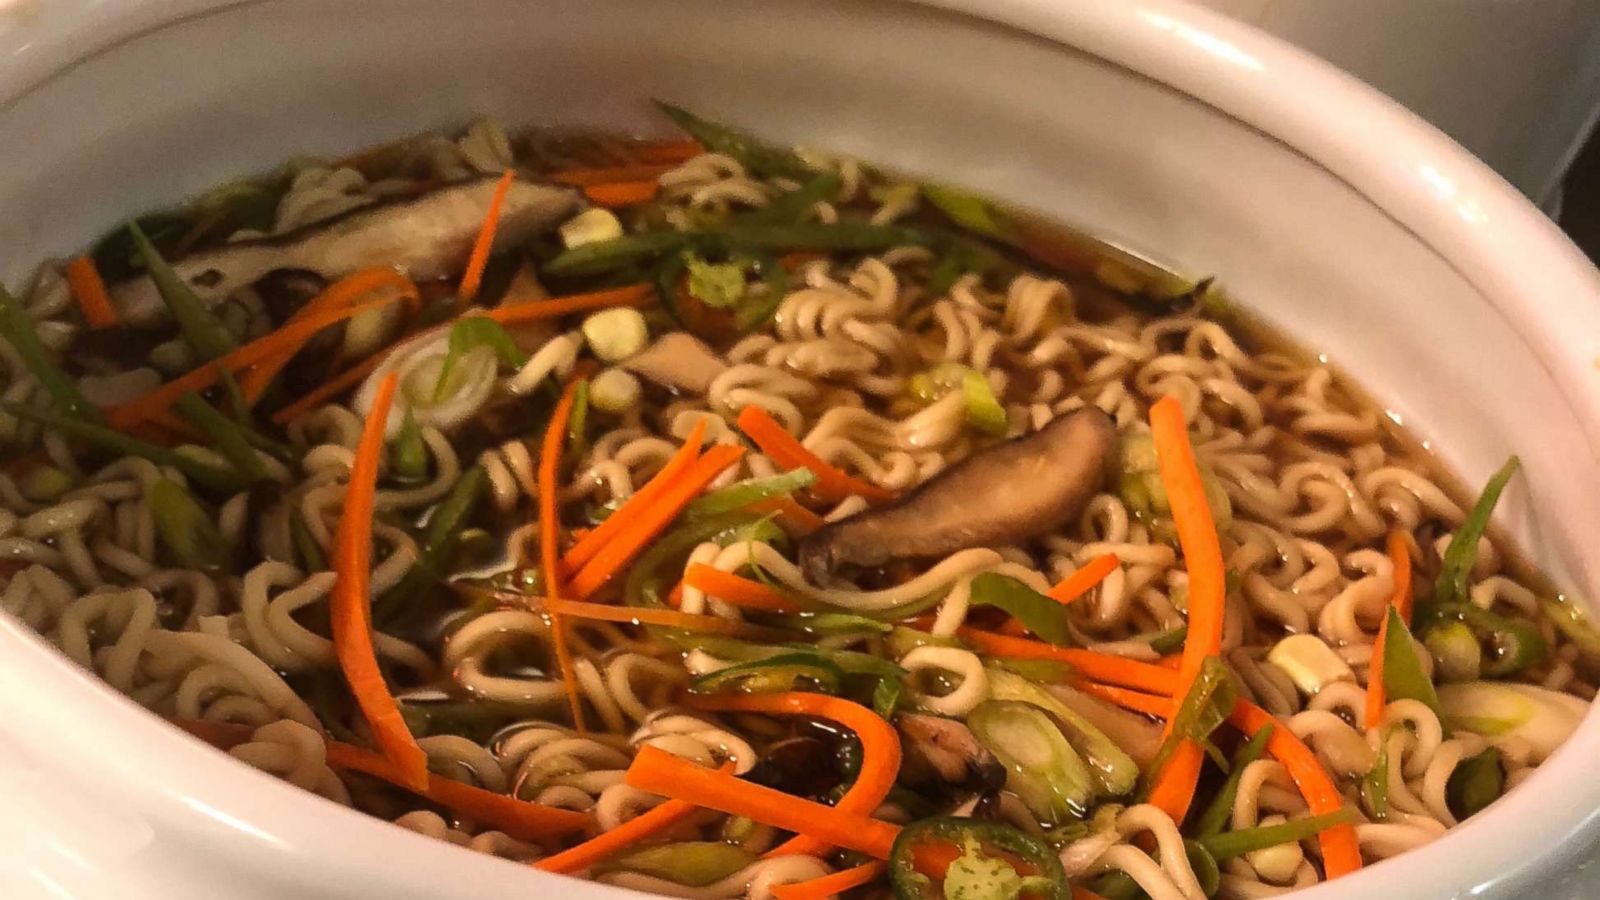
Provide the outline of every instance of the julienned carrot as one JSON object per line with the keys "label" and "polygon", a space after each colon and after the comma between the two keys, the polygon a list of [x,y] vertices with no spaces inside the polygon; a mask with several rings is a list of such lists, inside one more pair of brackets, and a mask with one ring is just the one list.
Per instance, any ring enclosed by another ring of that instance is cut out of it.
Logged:
{"label": "julienned carrot", "polygon": [[524,841],[544,841],[585,829],[591,822],[590,816],[572,811],[532,803],[509,795],[496,793],[448,778],[428,773],[424,785],[419,789],[408,782],[404,773],[394,763],[380,755],[346,744],[331,741],[327,746],[327,761],[330,766],[338,769],[361,772],[415,792],[439,805]]}
{"label": "julienned carrot", "polygon": [[587,311],[615,306],[639,306],[653,296],[654,289],[645,284],[635,284],[621,287],[557,298],[544,299],[504,305],[487,310],[484,315],[502,325],[560,317],[571,313]]}
{"label": "julienned carrot", "polygon": [[1197,741],[1187,738],[1179,742],[1156,773],[1148,795],[1148,802],[1165,812],[1180,828],[1192,804],[1195,791],[1205,758],[1205,751]]}
{"label": "julienned carrot", "polygon": [[[1243,700],[1238,700],[1228,720],[1247,735],[1253,735],[1267,725],[1277,724],[1268,741],[1268,752],[1284,766],[1314,815],[1333,813],[1343,808],[1344,800],[1336,785],[1309,747],[1262,708]],[[1354,826],[1346,824],[1325,830],[1319,836],[1327,879],[1332,879],[1358,870],[1363,866]]]}
{"label": "julienned carrot", "polygon": [[[293,314],[287,321],[301,320],[324,310],[344,308],[377,291],[388,291],[387,299],[402,299],[415,311],[420,309],[421,293],[413,282],[392,268],[373,267],[358,271],[330,285]],[[274,357],[246,370],[240,380],[241,389],[247,402],[252,405],[257,402],[283,368],[289,364],[310,339],[286,348]]]}
{"label": "julienned carrot", "polygon": [[116,325],[118,317],[103,280],[92,258],[86,254],[72,260],[65,269],[65,276],[72,293],[76,299],[87,323],[92,329]]}
{"label": "julienned carrot", "polygon": [[623,529],[625,522],[637,514],[638,510],[655,502],[657,497],[673,483],[681,472],[699,458],[707,426],[706,418],[700,418],[680,448],[659,472],[612,514],[567,550],[561,559],[564,570],[574,571],[584,566],[611,540]]}
{"label": "julienned carrot", "polygon": [[395,348],[391,347],[371,356],[323,383],[296,400],[273,413],[271,420],[278,424],[286,424],[358,385],[380,366]]}
{"label": "julienned carrot", "polygon": [[[1384,682],[1384,658],[1389,626],[1389,616],[1385,614],[1380,625],[1379,633],[1374,643],[1368,671],[1364,713],[1364,726],[1370,730],[1381,725],[1387,700]],[[1394,585],[1390,603],[1397,611],[1403,621],[1409,624],[1412,604],[1411,573],[1411,560],[1406,535],[1398,529],[1389,533],[1386,549],[1392,565]]]}
{"label": "julienned carrot", "polygon": [[778,900],[823,900],[871,882],[884,873],[885,865],[880,862],[870,862],[807,881],[772,886],[771,891]]}
{"label": "julienned carrot", "polygon": [[338,309],[329,309],[288,324],[170,381],[153,391],[110,411],[107,418],[112,427],[125,428],[138,424],[166,411],[185,393],[202,391],[218,383],[222,371],[236,372],[273,358],[286,347],[297,346],[327,326],[346,320],[369,310],[382,308],[392,303],[392,299],[368,301]]}
{"label": "julienned carrot", "polygon": [[1105,900],[1105,898],[1089,889],[1078,886],[1072,886],[1072,900]]}
{"label": "julienned carrot", "polygon": [[987,655],[1009,658],[1054,660],[1067,663],[1079,673],[1088,678],[1152,692],[1171,697],[1178,684],[1179,673],[1156,665],[1084,649],[1059,647],[1038,641],[1008,636],[963,626],[957,631],[958,636]]}
{"label": "julienned carrot", "polygon": [[750,404],[742,409],[737,421],[739,428],[765,454],[784,469],[807,468],[816,475],[816,480],[809,489],[819,497],[834,502],[841,501],[852,495],[859,495],[872,502],[885,502],[895,498],[893,492],[853,477],[823,460],[806,448],[764,409]]}
{"label": "julienned carrot", "polygon": [[1101,698],[1121,707],[1166,720],[1172,716],[1177,704],[1169,697],[1132,690],[1127,688],[1090,681],[1084,681],[1074,685],[1084,693]]}
{"label": "julienned carrot", "polygon": [[793,637],[791,633],[709,615],[683,613],[673,609],[624,606],[568,600],[545,603],[548,609],[567,617],[620,623],[659,626],[700,633],[718,634],[756,640],[784,641]]}
{"label": "julienned carrot", "polygon": [[[679,513],[717,477],[744,454],[743,447],[720,445],[713,448],[691,464],[647,506],[640,509],[625,521],[622,529],[571,579],[571,591],[576,598],[587,598],[598,590],[677,517]],[[621,515],[621,509],[608,519]]]}
{"label": "julienned carrot", "polygon": [[667,140],[636,143],[626,147],[632,157],[648,163],[670,163],[679,164],[705,152],[703,146],[697,141],[690,139],[673,139]]}
{"label": "julienned carrot", "polygon": [[[543,841],[585,829],[592,823],[591,817],[582,813],[536,804],[488,791],[430,773],[426,787],[418,793],[426,799],[522,840]],[[331,768],[360,772],[408,789],[415,789],[403,781],[397,768],[382,756],[348,744],[328,740],[326,744],[326,761]],[[250,741],[255,730],[250,727],[231,723],[181,719],[167,719],[171,724],[224,751]]]}
{"label": "julienned carrot", "polygon": [[1226,583],[1220,543],[1188,432],[1182,405],[1170,394],[1151,406],[1150,420],[1161,481],[1167,495],[1188,578],[1188,622],[1181,671],[1184,688],[1196,677],[1205,659],[1220,653]]}
{"label": "julienned carrot", "polygon": [[568,431],[568,423],[581,379],[572,377],[568,382],[546,428],[542,444],[537,476],[539,520],[540,556],[555,651],[575,727],[580,734],[586,731],[583,709],[562,615],[558,609],[562,599],[562,576],[559,564],[559,535],[557,477],[564,439]]}
{"label": "julienned carrot", "polygon": [[675,162],[666,161],[606,167],[565,169],[548,175],[548,180],[561,184],[581,187],[647,180],[653,182],[662,174],[676,167]]}
{"label": "julienned carrot", "polygon": [[419,792],[427,789],[428,759],[408,728],[378,664],[372,639],[370,612],[371,540],[377,477],[384,444],[384,431],[399,375],[392,373],[381,383],[356,448],[332,552],[332,564],[337,577],[329,597],[332,641],[338,661],[360,709],[371,727],[376,744],[395,766],[403,785]]}
{"label": "julienned carrot", "polygon": [[816,838],[824,843],[863,852],[879,859],[887,859],[901,827],[884,821],[846,812],[708,769],[655,747],[646,744],[640,748],[624,779],[632,787]]}
{"label": "julienned carrot", "polygon": [[1068,604],[1078,599],[1100,583],[1121,565],[1120,559],[1114,553],[1107,553],[1092,560],[1051,588],[1047,595],[1061,603]]}
{"label": "julienned carrot", "polygon": [[773,496],[757,502],[748,507],[754,511],[775,513],[780,524],[789,527],[802,536],[809,534],[823,527],[827,523],[824,518],[801,504],[790,496]]}
{"label": "julienned carrot", "polygon": [[458,290],[459,303],[463,306],[469,304],[476,298],[494,241],[505,199],[516,176],[514,170],[507,169],[497,184],[470,253]]}
{"label": "julienned carrot", "polygon": [[[832,808],[838,812],[867,816],[879,807],[894,785],[900,770],[902,755],[898,734],[888,722],[867,707],[836,697],[808,692],[785,692],[776,694],[720,695],[693,695],[687,702],[691,707],[722,712],[750,712],[807,716],[830,720],[846,727],[855,733],[862,747],[860,768],[855,781]],[[767,858],[791,854],[821,856],[831,851],[831,845],[806,834],[801,834],[765,853]]]}
{"label": "julienned carrot", "polygon": [[791,613],[804,611],[801,606],[766,585],[702,563],[692,563],[684,574],[683,584],[742,608],[766,612]]}
{"label": "julienned carrot", "polygon": [[[669,830],[693,815],[700,808],[680,800],[667,800],[659,805],[589,840],[536,862],[533,867],[546,871],[565,874],[581,871],[610,856]],[[731,760],[724,763],[720,771],[731,774],[734,765]]]}
{"label": "julienned carrot", "polygon": [[609,208],[619,208],[647,203],[655,199],[660,189],[659,181],[652,179],[591,184],[582,188],[586,198],[596,205]]}

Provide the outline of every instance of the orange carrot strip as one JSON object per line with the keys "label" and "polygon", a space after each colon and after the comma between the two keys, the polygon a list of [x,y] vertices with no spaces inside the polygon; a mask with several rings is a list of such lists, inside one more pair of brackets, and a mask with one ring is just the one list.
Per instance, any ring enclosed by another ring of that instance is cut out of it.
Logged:
{"label": "orange carrot strip", "polygon": [[1073,685],[1084,693],[1106,700],[1123,708],[1164,719],[1171,718],[1177,705],[1171,698],[1092,681],[1083,681]]}
{"label": "orange carrot strip", "polygon": [[781,525],[786,525],[803,536],[822,528],[826,523],[824,518],[788,496],[774,496],[754,503],[749,508],[754,511],[775,513]]}
{"label": "orange carrot strip", "polygon": [[568,381],[545,432],[537,475],[539,519],[540,556],[544,578],[554,644],[558,663],[575,726],[579,734],[586,731],[585,719],[562,616],[557,609],[561,602],[562,588],[558,552],[559,535],[557,477],[562,449],[580,378],[573,378]]}
{"label": "orange carrot strip", "polygon": [[1156,774],[1149,793],[1148,801],[1167,814],[1177,824],[1181,826],[1189,810],[1205,758],[1205,752],[1197,741],[1186,738],[1177,745]]}
{"label": "orange carrot strip", "polygon": [[653,179],[591,184],[583,188],[584,195],[594,204],[609,208],[619,208],[638,205],[654,200],[660,188],[659,182]]}
{"label": "orange carrot strip", "polygon": [[1078,886],[1072,886],[1072,900],[1105,900],[1104,897],[1086,888]]}
{"label": "orange carrot strip", "polygon": [[1055,660],[1067,663],[1086,677],[1168,696],[1172,696],[1178,683],[1178,673],[1152,664],[1088,650],[1060,647],[1037,641],[1003,635],[963,626],[957,633],[959,637],[988,655],[1010,658]]}
{"label": "orange carrot strip", "polygon": [[737,422],[739,428],[770,458],[784,469],[803,467],[812,471],[817,477],[810,489],[816,495],[830,501],[840,501],[852,495],[859,495],[872,502],[884,502],[895,498],[893,492],[853,477],[826,462],[806,448],[765,410],[750,404],[741,410]]}
{"label": "orange carrot strip", "polygon": [[[372,267],[349,275],[330,285],[293,314],[288,321],[301,320],[324,310],[343,308],[372,293],[386,289],[392,292],[387,298],[403,300],[415,310],[420,308],[421,298],[419,289],[412,281],[390,267]],[[246,370],[240,380],[241,389],[248,404],[254,405],[285,366],[289,364],[310,339],[309,338],[283,350],[274,357]]]}
{"label": "orange carrot strip", "polygon": [[653,296],[653,288],[643,283],[569,296],[504,305],[485,311],[484,315],[502,325],[560,317],[569,314],[616,306],[639,306]]}
{"label": "orange carrot strip", "polygon": [[[1389,616],[1385,613],[1374,645],[1368,672],[1364,711],[1364,726],[1369,729],[1380,727],[1387,701],[1384,680],[1384,660],[1387,641],[1389,637]],[[1387,540],[1386,549],[1392,564],[1394,584],[1390,602],[1404,621],[1409,625],[1412,601],[1411,578],[1411,560],[1406,535],[1398,529],[1390,532]]]}
{"label": "orange carrot strip", "polygon": [[86,254],[72,260],[66,267],[65,276],[72,293],[76,299],[87,323],[92,329],[116,325],[118,317],[104,282],[92,258]]}
{"label": "orange carrot strip", "polygon": [[713,771],[655,747],[646,744],[640,748],[625,776],[625,783],[642,790],[738,816],[819,839],[825,843],[863,852],[879,859],[887,859],[900,827],[877,819],[842,812],[834,808]]}
{"label": "orange carrot strip", "polygon": [[556,183],[580,187],[647,180],[653,182],[662,174],[676,167],[675,162],[653,162],[628,165],[592,168],[577,168],[558,171],[550,174],[547,179]]}
{"label": "orange carrot strip", "polygon": [[884,873],[885,865],[880,862],[870,862],[817,878],[795,883],[774,885],[771,889],[774,896],[780,900],[823,900],[871,882]]}
{"label": "orange carrot strip", "polygon": [[270,418],[275,424],[286,424],[358,385],[377,369],[395,348],[391,347],[371,356],[360,363],[340,373],[274,413]]}
{"label": "orange carrot strip", "polygon": [[[581,871],[612,855],[669,830],[684,821],[698,811],[698,807],[680,800],[668,800],[663,803],[589,840],[534,863],[534,867],[546,871],[565,874]],[[729,760],[718,770],[730,774],[733,769],[733,762]]]}
{"label": "orange carrot strip", "polygon": [[1069,604],[1085,594],[1100,583],[1121,565],[1120,559],[1114,553],[1107,553],[1092,560],[1061,581],[1050,590],[1047,595],[1063,604]]}
{"label": "orange carrot strip", "polygon": [[334,768],[364,773],[412,791],[440,805],[523,841],[544,841],[584,829],[590,825],[591,817],[585,814],[528,802],[509,795],[496,793],[448,778],[428,773],[422,786],[413,785],[402,768],[383,756],[346,744],[330,741],[327,746],[327,763]]}
{"label": "orange carrot strip", "polygon": [[505,199],[515,178],[515,170],[507,169],[497,184],[489,204],[485,217],[472,247],[458,290],[459,304],[465,306],[476,298],[493,245]]}
{"label": "orange carrot strip", "polygon": [[[573,578],[570,586],[575,597],[587,598],[599,589],[678,516],[679,512],[704,490],[706,486],[744,454],[743,447],[720,445],[713,448],[694,462],[647,506],[639,509],[636,516],[630,515],[622,530],[596,554]],[[620,514],[620,510],[607,520]]]}
{"label": "orange carrot strip", "polygon": [[702,563],[693,563],[688,567],[682,583],[740,608],[779,613],[792,613],[804,611],[801,606],[764,584],[723,571]]}
{"label": "orange carrot strip", "polygon": [[[720,695],[692,695],[686,702],[694,708],[724,712],[731,711],[799,715],[825,719],[841,724],[855,733],[862,746],[861,768],[855,781],[833,807],[837,812],[866,816],[880,806],[898,778],[902,757],[899,735],[888,722],[871,710],[850,701],[826,695],[806,692],[785,692],[773,694]],[[767,852],[767,858],[791,854],[821,856],[831,851],[830,844],[802,834]]]}
{"label": "orange carrot strip", "polygon": [[[424,798],[523,840],[542,841],[584,829],[592,823],[591,817],[585,814],[523,801],[513,797],[494,793],[430,773],[426,789],[418,792]],[[380,755],[345,743],[328,741],[326,745],[326,761],[331,768],[358,771],[410,790],[415,789],[403,780],[398,767]],[[234,723],[168,718],[169,723],[219,749],[226,751],[251,740],[255,729]]]}
{"label": "orange carrot strip", "polygon": [[753,640],[790,640],[792,633],[708,615],[683,613],[672,609],[624,606],[569,600],[554,601],[546,601],[546,609],[568,617],[628,624],[663,626],[688,631],[742,637]]}
{"label": "orange carrot strip", "polygon": [[372,639],[370,615],[371,538],[377,477],[384,444],[384,430],[399,377],[393,373],[382,382],[356,448],[345,499],[333,545],[332,559],[336,580],[329,597],[333,644],[340,666],[358,704],[373,731],[375,742],[395,767],[404,786],[420,792],[427,788],[427,756],[410,732],[379,667]]}
{"label": "orange carrot strip", "polygon": [[[1312,814],[1319,815],[1336,812],[1344,806],[1344,800],[1333,780],[1317,759],[1313,751],[1288,728],[1276,720],[1265,710],[1244,700],[1238,700],[1228,720],[1247,735],[1253,735],[1268,724],[1276,725],[1268,741],[1268,752],[1282,764],[1307,802]],[[1319,836],[1327,879],[1333,879],[1361,869],[1362,861],[1354,827],[1347,824],[1325,830]]]}
{"label": "orange carrot strip", "polygon": [[697,141],[690,139],[635,143],[627,148],[634,157],[646,162],[671,163],[680,163],[706,152]]}
{"label": "orange carrot strip", "polygon": [[395,301],[386,299],[365,302],[339,309],[326,310],[291,323],[244,345],[169,382],[141,397],[115,408],[108,413],[108,422],[112,427],[125,428],[138,424],[168,411],[174,402],[185,393],[201,391],[217,383],[223,370],[236,372],[273,358],[285,348],[308,339],[321,329],[369,310],[381,308]]}
{"label": "orange carrot strip", "polygon": [[640,510],[655,503],[657,498],[676,480],[679,474],[699,458],[707,426],[707,421],[703,418],[696,424],[682,446],[658,473],[611,515],[568,549],[561,559],[563,567],[568,570],[579,570],[623,530],[625,523],[638,515]]}

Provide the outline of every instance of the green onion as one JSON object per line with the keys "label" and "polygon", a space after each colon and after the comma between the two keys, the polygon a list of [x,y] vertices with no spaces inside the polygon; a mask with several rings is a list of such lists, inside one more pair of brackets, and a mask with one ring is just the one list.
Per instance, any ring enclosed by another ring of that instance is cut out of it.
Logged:
{"label": "green onion", "polygon": [[231,554],[231,549],[217,528],[212,517],[185,488],[173,481],[163,478],[152,481],[146,489],[146,495],[158,539],[180,567],[216,573],[223,570]]}
{"label": "green onion", "polygon": [[590,404],[589,379],[579,379],[574,389],[574,400],[569,414],[568,427],[568,452],[572,460],[581,460],[586,456],[588,448],[588,419]]}
{"label": "green onion", "polygon": [[743,509],[765,500],[793,494],[810,486],[817,479],[814,473],[804,468],[798,468],[778,475],[742,482],[719,489],[695,500],[686,507],[684,515],[686,520],[715,515]]}
{"label": "green onion", "polygon": [[733,511],[695,519],[687,519],[658,538],[630,567],[624,586],[624,603],[633,606],[661,606],[668,577],[665,573],[674,568],[681,570],[689,554],[701,543],[736,533],[765,518],[759,515],[741,511]]}
{"label": "green onion", "polygon": [[1422,702],[1437,715],[1440,711],[1437,693],[1417,654],[1415,642],[1396,608],[1391,605],[1388,609],[1387,634],[1384,645],[1383,672],[1384,689],[1391,699],[1410,699]]}
{"label": "green onion", "polygon": [[1187,626],[1184,625],[1159,634],[1150,640],[1150,647],[1156,654],[1167,655],[1181,650],[1187,639]]}
{"label": "green onion", "polygon": [[1052,644],[1063,645],[1070,643],[1071,637],[1066,606],[1036,591],[1016,578],[986,571],[972,579],[969,603],[975,606],[992,606],[1000,609],[1018,620],[1032,632]]}
{"label": "green onion", "polygon": [[146,459],[161,466],[170,466],[202,485],[223,492],[235,492],[246,486],[236,473],[192,458],[170,449],[138,440],[112,428],[72,418],[14,405],[6,405],[5,410],[18,417],[36,422],[59,433],[65,437],[82,441],[103,452],[118,456],[133,456]]}
{"label": "green onion", "polygon": [[1232,760],[1227,777],[1216,795],[1195,823],[1194,834],[1197,838],[1204,838],[1221,833],[1230,819],[1239,787],[1245,768],[1262,757],[1266,752],[1269,740],[1276,726],[1269,724],[1258,731],[1239,747]]}
{"label": "green onion", "polygon": [[1435,662],[1435,672],[1440,682],[1464,682],[1477,680],[1481,674],[1483,652],[1476,635],[1464,622],[1448,621],[1430,628],[1425,634],[1424,643]]}
{"label": "green onion", "polygon": [[1425,632],[1452,621],[1464,622],[1480,639],[1490,641],[1496,655],[1482,664],[1482,674],[1502,679],[1542,663],[1549,655],[1549,645],[1537,627],[1531,623],[1510,619],[1470,603],[1449,602],[1441,604],[1436,603],[1419,610],[1418,620],[1425,623]]}
{"label": "green onion", "polygon": [[1029,681],[1044,684],[1066,684],[1073,680],[1076,672],[1071,665],[1057,660],[1031,659],[993,658],[986,661],[986,665],[1015,674]]}
{"label": "green onion", "polygon": [[816,653],[797,651],[737,664],[698,676],[689,685],[694,692],[709,693],[736,691],[746,693],[769,693],[802,689],[825,693],[838,693],[845,673],[838,666]]}
{"label": "green onion", "polygon": [[99,410],[82,395],[74,381],[52,361],[49,353],[39,339],[32,322],[20,303],[0,286],[0,338],[4,338],[15,350],[24,366],[50,396],[56,409],[63,414],[84,422],[97,423],[103,421]]}
{"label": "green onion", "polygon": [[1034,705],[1015,701],[989,700],[980,705],[967,716],[967,724],[980,741],[1008,769],[1006,784],[1043,823],[1060,823],[1082,818],[1095,796],[1095,785],[1088,766],[1047,714]]}
{"label": "green onion", "polygon": [[987,668],[991,699],[1027,703],[1050,714],[1085,760],[1095,780],[1097,791],[1102,797],[1116,797],[1129,794],[1136,787],[1139,776],[1138,766],[1129,755],[1090,721],[1042,687],[1017,674],[992,665]]}
{"label": "green onion", "polygon": [[838,192],[841,186],[841,178],[835,173],[828,172],[818,175],[797,188],[774,199],[764,208],[739,216],[735,221],[761,223],[791,223],[801,221],[811,209],[819,203],[831,200]]}
{"label": "green onion", "polygon": [[612,239],[584,244],[565,250],[547,262],[543,268],[545,274],[563,277],[598,274],[649,260],[686,244],[686,234],[674,231],[664,230],[634,234]]}
{"label": "green onion", "polygon": [[418,481],[426,477],[430,458],[428,448],[411,406],[406,405],[400,429],[395,439],[391,452],[391,458],[395,474],[399,479],[409,481]]}
{"label": "green onion", "polygon": [[1441,570],[1434,586],[1433,598],[1435,603],[1464,602],[1468,599],[1468,579],[1477,559],[1479,541],[1486,529],[1495,506],[1502,492],[1520,465],[1517,456],[1512,456],[1488,482],[1478,500],[1451,540],[1443,556]]}
{"label": "green onion", "polygon": [[691,888],[703,888],[727,878],[756,861],[750,852],[734,845],[720,842],[678,841],[631,851],[598,864],[595,868],[596,873],[622,871],[641,874]]}
{"label": "green onion", "polygon": [[47,465],[40,465],[29,470],[17,483],[18,491],[28,500],[42,504],[54,504],[73,486],[73,480],[67,473],[53,466]]}
{"label": "green onion", "polygon": [[819,635],[835,635],[870,636],[888,633],[892,628],[889,624],[855,614],[830,612],[806,612],[795,614],[776,614],[765,617],[764,623],[779,628]]}
{"label": "green onion", "polygon": [[1393,729],[1386,729],[1381,733],[1380,744],[1372,767],[1362,781],[1362,788],[1366,796],[1374,818],[1380,821],[1387,820],[1389,787],[1389,739]]}
{"label": "green onion", "polygon": [[1210,657],[1205,660],[1172,720],[1168,735],[1145,773],[1151,781],[1182,741],[1188,739],[1204,744],[1208,742],[1210,734],[1225,721],[1235,702],[1237,692],[1225,664],[1217,657]]}
{"label": "green onion", "polygon": [[960,648],[965,647],[960,640],[952,636],[942,636],[900,625],[894,625],[885,640],[885,648],[889,655],[897,659],[902,658],[913,650],[923,646],[930,646]]}
{"label": "green onion", "polygon": [[458,541],[464,525],[471,517],[488,484],[487,474],[481,466],[475,465],[465,471],[429,515],[419,546],[417,559],[405,578],[390,592],[377,599],[373,604],[374,609],[403,610],[409,600],[428,583],[440,577],[439,568],[451,554]]}
{"label": "green onion", "polygon": [[1299,819],[1279,824],[1227,832],[1200,839],[1198,843],[1206,849],[1219,864],[1242,855],[1284,844],[1309,839],[1330,828],[1354,822],[1354,812],[1346,806],[1334,812]]}
{"label": "green onion", "polygon": [[292,508],[289,521],[291,539],[297,556],[301,562],[304,571],[311,573],[324,571],[329,568],[321,547],[297,510]]}
{"label": "green onion", "polygon": [[216,318],[190,287],[161,256],[136,221],[130,221],[127,227],[161,298],[171,313],[185,342],[203,362],[219,358],[235,348],[237,341],[220,320]]}
{"label": "green onion", "polygon": [[510,368],[520,368],[526,361],[526,357],[499,323],[485,316],[468,316],[459,320],[450,330],[447,351],[441,366],[434,392],[433,402],[439,402],[448,392],[449,378],[461,357],[480,347],[486,347],[492,350],[501,364]]}
{"label": "green onion", "polygon": [[817,172],[791,151],[770,146],[745,133],[698,116],[674,105],[656,101],[656,105],[682,130],[699,142],[707,151],[730,156],[758,175],[785,177],[800,180],[810,179]]}
{"label": "green onion", "polygon": [[923,194],[933,205],[963,229],[996,241],[1009,242],[1015,239],[1014,229],[1007,217],[984,198],[964,190],[942,185],[924,184],[921,189]]}
{"label": "green onion", "polygon": [[875,685],[872,698],[872,708],[880,717],[890,720],[898,708],[904,691],[904,679],[881,678]]}
{"label": "green onion", "polygon": [[1452,773],[1447,782],[1446,793],[1448,806],[1459,819],[1465,819],[1479,812],[1501,796],[1504,791],[1504,774],[1499,751],[1493,746],[1461,762]]}
{"label": "green onion", "polygon": [[1544,600],[1540,606],[1555,625],[1577,648],[1581,653],[1592,660],[1600,658],[1600,633],[1581,610],[1570,599]]}
{"label": "green onion", "polygon": [[208,404],[196,394],[189,392],[179,397],[175,404],[177,410],[209,438],[214,448],[247,483],[268,480],[268,472],[254,448],[245,436],[241,427]]}

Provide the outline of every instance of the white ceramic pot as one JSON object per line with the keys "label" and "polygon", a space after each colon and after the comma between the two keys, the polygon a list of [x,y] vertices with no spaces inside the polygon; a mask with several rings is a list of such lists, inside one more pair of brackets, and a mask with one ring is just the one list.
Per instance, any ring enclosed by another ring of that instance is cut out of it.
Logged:
{"label": "white ceramic pot", "polygon": [[[977,188],[1095,229],[1193,272],[1216,273],[1240,300],[1347,367],[1474,484],[1515,451],[1528,475],[1508,494],[1501,518],[1541,564],[1590,597],[1600,580],[1588,542],[1600,529],[1600,277],[1544,218],[1480,163],[1387,100],[1291,48],[1203,10],[1162,0],[941,0],[927,4],[809,0],[779,4],[734,0],[400,0],[386,3],[57,0],[0,4],[0,276],[15,284],[38,257],[68,252],[124,216],[300,152],[333,153],[488,112],[512,122],[659,129],[644,99],[664,96],[728,120]],[[0,896],[100,898],[423,898],[616,893],[465,853],[321,801],[222,756],[171,730],[0,616]],[[1600,895],[1600,881],[1572,863],[1594,838],[1600,722],[1592,715],[1567,746],[1508,798],[1437,843],[1303,895],[1308,899],[1467,896],[1576,898]]]}

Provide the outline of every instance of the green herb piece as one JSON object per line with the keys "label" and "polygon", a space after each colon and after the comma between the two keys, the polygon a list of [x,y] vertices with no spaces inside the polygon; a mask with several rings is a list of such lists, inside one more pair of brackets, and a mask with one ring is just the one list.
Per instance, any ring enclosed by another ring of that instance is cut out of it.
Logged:
{"label": "green herb piece", "polygon": [[449,379],[460,359],[468,353],[480,347],[486,347],[492,350],[501,364],[510,368],[519,368],[525,363],[527,358],[499,323],[486,316],[468,316],[460,319],[450,330],[446,355],[442,363],[432,399],[436,404],[448,394]]}
{"label": "green herb piece", "polygon": [[26,368],[51,398],[56,409],[62,414],[87,423],[100,423],[102,419],[99,410],[82,395],[73,379],[57,366],[40,340],[32,322],[21,304],[0,286],[0,337],[10,344]]}
{"label": "green herb piece", "polygon": [[247,483],[268,480],[269,476],[265,466],[238,423],[228,418],[191,392],[180,396],[175,403],[176,410],[209,438],[214,448]]}
{"label": "green herb piece", "polygon": [[151,481],[146,490],[146,495],[158,539],[179,567],[215,573],[223,571],[232,551],[216,526],[212,517],[186,489],[174,481],[164,478]]}
{"label": "green herb piece", "polygon": [[741,131],[700,117],[680,107],[657,101],[657,105],[678,127],[697,141],[708,151],[729,156],[759,175],[786,177],[802,181],[813,177],[817,172],[792,151],[773,147]]}
{"label": "green herb piece", "polygon": [[972,579],[969,602],[973,606],[991,606],[1002,610],[1018,620],[1032,632],[1052,644],[1065,645],[1072,641],[1066,606],[1036,591],[1016,578],[991,572],[984,572]]}
{"label": "green herb piece", "polygon": [[126,225],[157,290],[174,319],[185,342],[201,361],[210,361],[225,355],[237,346],[236,340],[223,323],[210,311],[189,286],[161,256],[135,220]]}
{"label": "green herb piece", "polygon": [[190,457],[171,449],[141,441],[109,427],[16,405],[8,405],[4,408],[14,416],[36,422],[66,437],[84,442],[101,451],[116,456],[133,456],[146,459],[161,466],[170,466],[201,485],[223,492],[236,492],[246,486],[236,473]]}
{"label": "green herb piece", "polygon": [[967,716],[967,724],[980,741],[1008,770],[1006,784],[1043,823],[1061,823],[1080,818],[1086,813],[1095,796],[1095,785],[1089,768],[1049,716],[1037,706],[1017,701],[988,700]]}
{"label": "green herb piece", "polygon": [[1448,806],[1458,819],[1465,819],[1484,809],[1504,793],[1504,772],[1499,751],[1493,746],[1461,762],[1452,773],[1447,782],[1446,793]]}
{"label": "green herb piece", "polygon": [[1440,573],[1434,587],[1433,598],[1435,603],[1464,602],[1468,599],[1468,579],[1477,560],[1479,540],[1483,535],[1502,492],[1519,467],[1521,461],[1513,455],[1490,479],[1479,498],[1451,540],[1443,556]]}
{"label": "green herb piece", "polygon": [[1227,776],[1218,792],[1195,823],[1193,833],[1198,838],[1205,838],[1222,832],[1230,819],[1240,783],[1246,767],[1263,757],[1276,726],[1269,724],[1258,731],[1239,747],[1232,760]]}

